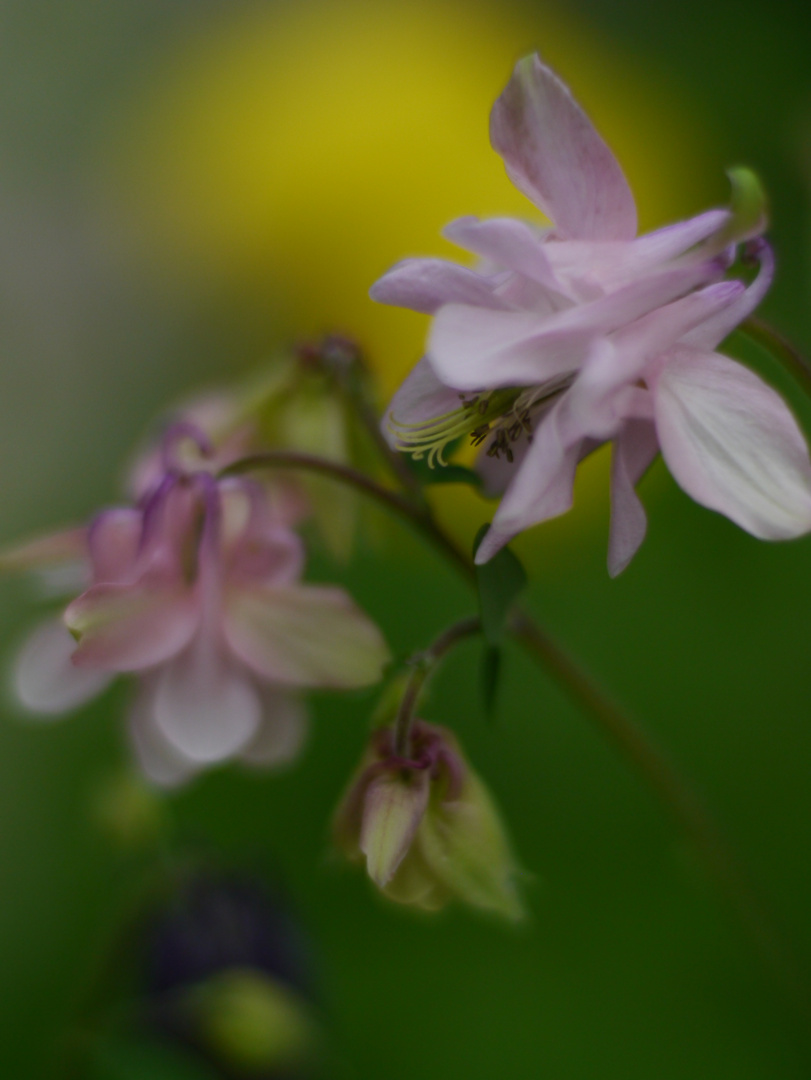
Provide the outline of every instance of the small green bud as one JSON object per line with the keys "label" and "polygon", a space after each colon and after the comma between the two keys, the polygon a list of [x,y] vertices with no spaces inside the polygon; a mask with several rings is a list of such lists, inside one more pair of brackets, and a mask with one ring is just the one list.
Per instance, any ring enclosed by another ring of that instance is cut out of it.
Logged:
{"label": "small green bud", "polygon": [[376,731],[335,817],[334,840],[351,861],[365,861],[368,875],[389,899],[435,911],[455,899],[511,919],[522,918],[523,909],[515,882],[519,873],[498,812],[486,786],[464,759],[454,736],[449,730],[417,721],[412,729],[410,758],[400,758],[394,752],[394,737],[390,729]]}

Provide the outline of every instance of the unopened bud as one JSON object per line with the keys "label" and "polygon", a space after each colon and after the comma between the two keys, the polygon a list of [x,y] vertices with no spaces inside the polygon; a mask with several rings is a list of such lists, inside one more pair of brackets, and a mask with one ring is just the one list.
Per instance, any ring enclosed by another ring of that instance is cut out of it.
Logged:
{"label": "unopened bud", "polygon": [[451,731],[419,721],[412,728],[410,758],[397,757],[391,730],[377,730],[333,822],[336,843],[352,861],[364,861],[370,877],[386,896],[397,901],[433,911],[456,899],[515,920],[524,913],[514,881],[518,873],[499,815],[487,788],[466,762]]}

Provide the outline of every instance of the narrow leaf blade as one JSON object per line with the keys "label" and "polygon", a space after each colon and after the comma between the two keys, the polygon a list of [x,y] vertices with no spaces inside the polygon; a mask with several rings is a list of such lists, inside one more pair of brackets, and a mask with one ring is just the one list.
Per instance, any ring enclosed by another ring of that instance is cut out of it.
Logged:
{"label": "narrow leaf blade", "polygon": [[[475,566],[482,629],[486,640],[491,646],[497,646],[502,640],[507,617],[514,602],[527,583],[527,576],[521,561],[508,547],[504,547],[487,563]],[[474,542],[474,555],[489,526],[485,525],[480,529]]]}
{"label": "narrow leaf blade", "polygon": [[494,716],[499,687],[502,661],[502,653],[500,648],[490,645],[485,645],[482,653],[480,669],[483,704],[485,715],[488,720],[492,720]]}

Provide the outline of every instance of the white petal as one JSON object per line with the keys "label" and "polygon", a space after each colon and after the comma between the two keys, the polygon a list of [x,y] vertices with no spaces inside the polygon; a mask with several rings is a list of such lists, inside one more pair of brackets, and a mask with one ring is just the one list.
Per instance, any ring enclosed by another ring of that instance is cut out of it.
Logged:
{"label": "white petal", "polygon": [[35,714],[56,715],[76,708],[102,691],[111,680],[111,676],[105,672],[73,666],[71,658],[76,648],[76,642],[60,620],[54,619],[42,624],[27,640],[16,657],[12,675],[15,695],[25,708]]}
{"label": "white petal", "polygon": [[[638,399],[649,394],[636,385],[651,363],[655,368],[665,353],[673,347],[686,332],[736,303],[744,288],[737,280],[714,284],[655,310],[619,330],[607,340],[595,342],[563,405],[570,441],[581,436],[605,439],[613,436],[625,418],[635,415]],[[644,414],[652,418],[652,402],[648,402]]]}
{"label": "white petal", "polygon": [[499,506],[489,530],[478,549],[475,560],[477,564],[486,562],[518,533],[534,525],[566,512],[572,505],[574,477],[579,457],[580,448],[577,444],[569,446],[564,443],[559,430],[559,409],[553,409],[537,429],[531,446]]}
{"label": "white petal", "polygon": [[717,259],[650,275],[608,296],[545,316],[529,312],[503,312],[452,304],[441,308],[433,320],[428,345],[428,356],[441,382],[464,391],[511,386],[532,386],[564,372],[574,370],[584,362],[594,338],[617,330],[721,276],[724,267]]}
{"label": "white petal", "polygon": [[612,448],[611,483],[611,518],[608,555],[608,567],[610,576],[615,577],[624,570],[635,554],[645,537],[647,526],[645,510],[635,490],[636,485],[652,462],[658,451],[658,442],[654,425],[646,421],[631,420],[627,422]]}
{"label": "white petal", "polygon": [[154,702],[154,719],[156,727],[179,753],[195,763],[211,763],[225,760],[244,748],[256,734],[261,721],[261,708],[257,692],[249,676],[221,655],[206,640],[198,640],[180,656],[167,663],[158,674]]}
{"label": "white petal", "polygon": [[155,678],[146,679],[129,711],[128,720],[129,736],[137,762],[148,780],[160,787],[169,788],[177,787],[191,778],[199,767],[176,749],[157,728],[154,717],[154,702]]}
{"label": "white petal", "polygon": [[260,694],[262,709],[262,720],[258,732],[239,756],[245,763],[264,768],[278,767],[289,763],[299,755],[306,740],[309,728],[307,709],[300,696],[269,687],[261,687]]}
{"label": "white petal", "polygon": [[654,388],[657,430],[664,458],[678,483],[699,503],[721,512],[758,538],[777,540],[798,536],[811,529],[811,470],[806,443],[795,419],[781,397],[750,370],[719,354],[678,347],[664,366]]}

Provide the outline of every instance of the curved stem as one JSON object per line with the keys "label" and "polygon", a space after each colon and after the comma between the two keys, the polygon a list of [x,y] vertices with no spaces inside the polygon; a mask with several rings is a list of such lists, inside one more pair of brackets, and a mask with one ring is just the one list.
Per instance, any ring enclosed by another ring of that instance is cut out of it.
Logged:
{"label": "curved stem", "polygon": [[739,328],[764,350],[778,359],[802,386],[806,393],[811,394],[811,363],[789,342],[787,338],[769,324],[757,317],[750,316]]}
{"label": "curved stem", "polygon": [[395,753],[401,757],[409,757],[411,730],[415,712],[427,680],[441,659],[460,642],[482,631],[481,621],[478,616],[471,616],[456,623],[447,628],[424,650],[414,655],[409,662],[413,665],[399,708],[394,727],[394,739]]}
{"label": "curved stem", "polygon": [[[710,814],[670,762],[643,731],[528,614],[516,608],[509,622],[510,633],[597,725],[600,730],[636,770],[695,847],[711,875],[729,899],[767,968],[786,990],[804,1031],[808,1030],[809,1007],[807,989],[770,918]],[[294,468],[320,472],[363,491],[419,529],[474,588],[477,583],[473,563],[441,529],[430,512],[352,468],[305,454],[283,451],[273,451],[239,460],[225,469],[221,475],[233,475],[264,468]],[[427,674],[415,669],[401,709],[400,738],[407,739],[414,707]]]}
{"label": "curved stem", "polygon": [[415,503],[349,466],[310,454],[282,450],[259,453],[236,461],[221,471],[220,478],[268,468],[303,470],[329,475],[367,494],[412,524],[430,540],[432,544],[468,578],[473,580],[473,569],[465,554],[457,546],[438,526],[428,508]]}
{"label": "curved stem", "polygon": [[415,502],[422,506],[426,505],[423,490],[418,478],[409,466],[403,455],[392,450],[382,433],[380,420],[371,403],[366,389],[371,375],[360,350],[356,345],[351,365],[338,375],[338,386],[345,399],[354,408],[356,415],[375,449],[405,492],[409,494]]}

